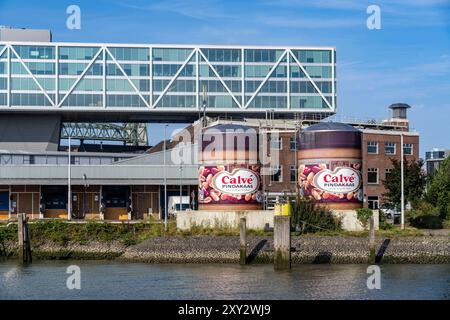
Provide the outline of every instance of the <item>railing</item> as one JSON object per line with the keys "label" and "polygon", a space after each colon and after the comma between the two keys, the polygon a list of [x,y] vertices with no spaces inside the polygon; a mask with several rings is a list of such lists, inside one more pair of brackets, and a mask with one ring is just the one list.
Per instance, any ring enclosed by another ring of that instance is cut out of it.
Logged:
{"label": "railing", "polygon": [[123,142],[129,145],[136,145],[134,146],[142,145],[146,146],[148,143],[147,127],[145,123],[126,123],[122,124],[106,123],[63,123],[61,130],[61,139],[66,139],[70,137],[73,139],[96,140],[119,141]]}
{"label": "railing", "polygon": [[[77,184],[84,183],[88,183],[92,184],[108,182],[138,183],[159,184],[163,183],[164,177],[163,165],[76,165],[71,167],[71,182]],[[59,184],[64,183],[68,180],[67,171],[67,165],[46,165],[22,166],[6,165],[0,167],[0,180],[3,184],[9,181],[23,182],[26,184],[32,184],[43,180],[51,184]],[[166,170],[167,178],[171,184],[179,183],[181,176],[183,179],[183,184],[191,183],[196,184],[198,177],[198,165],[183,165],[181,171],[179,165],[168,165],[168,170]]]}
{"label": "railing", "polygon": [[325,122],[337,122],[346,123],[354,125],[358,125],[364,127],[379,127],[400,128],[408,128],[408,121],[397,121],[394,119],[382,119],[372,118],[352,117],[340,115],[334,115],[324,119],[320,121]]}
{"label": "railing", "polygon": [[[0,154],[0,166],[9,165],[68,165],[68,154],[53,155],[27,154]],[[123,156],[119,155],[115,156],[105,156],[83,155],[71,155],[71,165],[103,165],[112,164],[118,161],[128,159],[132,156]]]}

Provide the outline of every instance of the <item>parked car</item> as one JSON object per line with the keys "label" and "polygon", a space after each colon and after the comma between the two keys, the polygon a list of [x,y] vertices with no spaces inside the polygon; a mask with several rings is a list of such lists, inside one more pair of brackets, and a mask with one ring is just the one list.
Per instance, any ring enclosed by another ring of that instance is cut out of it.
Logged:
{"label": "parked car", "polygon": [[[168,208],[169,216],[174,217],[175,219],[177,211],[184,211],[189,209],[190,207],[189,196],[182,196],[180,200],[180,196],[169,196],[168,199]],[[181,199],[181,204],[180,202]]]}
{"label": "parked car", "polygon": [[382,211],[386,218],[386,219],[391,220],[392,220],[394,224],[396,224],[400,223],[401,217],[401,212],[394,208],[380,208],[380,211]]}

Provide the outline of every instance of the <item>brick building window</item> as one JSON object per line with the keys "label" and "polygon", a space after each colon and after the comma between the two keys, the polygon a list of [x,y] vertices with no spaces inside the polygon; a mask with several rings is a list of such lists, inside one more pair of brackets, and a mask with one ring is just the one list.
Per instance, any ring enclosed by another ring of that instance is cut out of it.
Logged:
{"label": "brick building window", "polygon": [[386,168],[388,169],[385,169],[385,181],[387,179],[389,175],[392,171],[394,169],[390,168]]}
{"label": "brick building window", "polygon": [[297,141],[295,137],[293,138],[291,137],[289,142],[290,150],[291,151],[296,151],[297,147]]}
{"label": "brick building window", "polygon": [[377,196],[368,196],[368,208],[373,210],[377,210],[379,207],[379,197]]}
{"label": "brick building window", "polygon": [[378,154],[378,142],[376,141],[368,141],[367,144],[367,153],[370,154]]}
{"label": "brick building window", "polygon": [[386,156],[387,155],[395,155],[396,153],[396,144],[392,142],[385,142],[385,147],[384,147]]}
{"label": "brick building window", "polygon": [[403,146],[403,151],[404,155],[412,155],[413,153],[413,145],[410,143],[404,143]]}
{"label": "brick building window", "polygon": [[271,170],[271,181],[274,182],[282,182],[283,180],[282,170],[282,166],[278,166],[276,167],[272,167]]}
{"label": "brick building window", "polygon": [[270,148],[274,150],[282,150],[282,138],[280,137],[276,138],[271,138],[270,143]]}
{"label": "brick building window", "polygon": [[290,181],[291,183],[295,183],[297,180],[297,169],[295,165],[291,165],[290,168]]}
{"label": "brick building window", "polygon": [[368,168],[368,173],[367,182],[370,184],[378,184],[378,168]]}

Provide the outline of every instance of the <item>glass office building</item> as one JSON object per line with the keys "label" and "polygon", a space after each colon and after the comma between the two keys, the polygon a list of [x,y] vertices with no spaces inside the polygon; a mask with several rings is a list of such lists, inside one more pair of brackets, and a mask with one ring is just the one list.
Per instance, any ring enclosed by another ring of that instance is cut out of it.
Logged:
{"label": "glass office building", "polygon": [[173,45],[142,45],[67,43],[23,43],[5,42],[0,44],[0,110],[78,110],[92,111],[111,110],[119,112],[142,111],[168,111],[196,112],[203,109],[205,95],[207,111],[248,114],[272,110],[276,113],[312,113],[327,116],[336,112],[335,48],[206,46]]}

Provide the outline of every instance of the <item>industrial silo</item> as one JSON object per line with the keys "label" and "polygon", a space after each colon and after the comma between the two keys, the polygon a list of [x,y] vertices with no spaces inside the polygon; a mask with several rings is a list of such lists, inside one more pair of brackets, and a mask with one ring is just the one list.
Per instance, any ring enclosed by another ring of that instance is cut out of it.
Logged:
{"label": "industrial silo", "polygon": [[330,209],[343,210],[359,208],[363,206],[363,195],[361,170],[362,162],[361,139],[361,132],[348,124],[327,122],[310,125],[299,133],[298,156],[298,182],[301,195],[307,198],[313,199],[318,203],[325,205]]}
{"label": "industrial silo", "polygon": [[199,183],[198,187],[199,201],[199,210],[261,210],[263,205],[263,197],[261,191],[260,165],[258,159],[258,136],[256,130],[247,126],[231,124],[220,124],[205,128],[202,132],[199,160]]}

